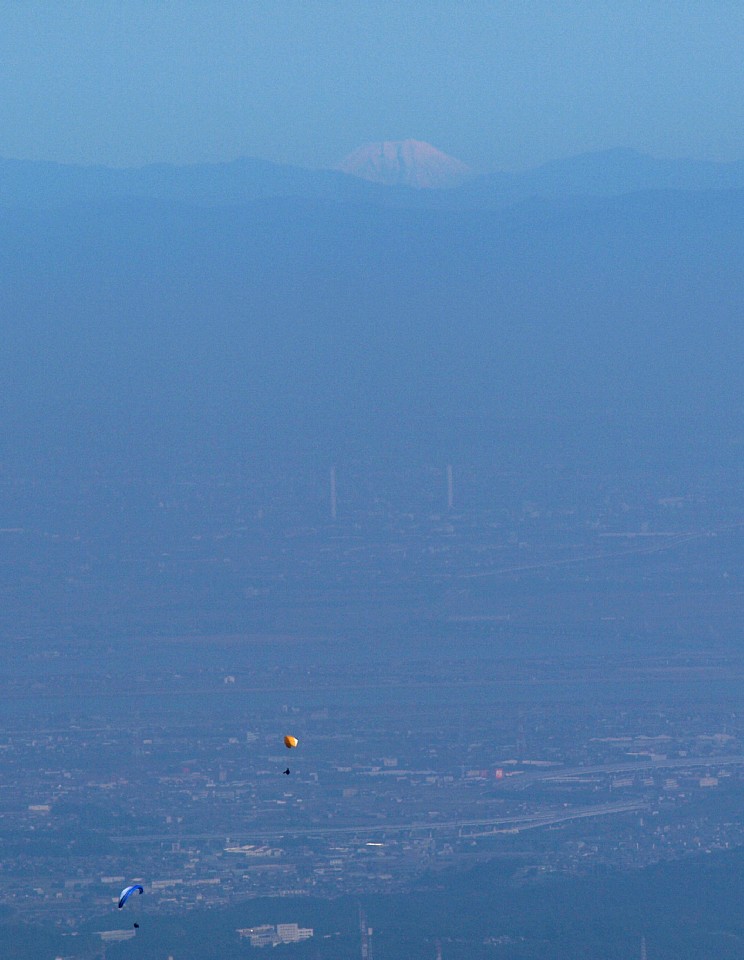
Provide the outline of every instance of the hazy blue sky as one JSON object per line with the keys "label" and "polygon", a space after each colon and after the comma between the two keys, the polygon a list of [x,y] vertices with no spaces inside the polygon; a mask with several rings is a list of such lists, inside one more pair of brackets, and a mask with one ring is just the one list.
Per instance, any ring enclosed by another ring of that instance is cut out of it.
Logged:
{"label": "hazy blue sky", "polygon": [[422,138],[482,169],[526,167],[555,157],[614,146],[631,146],[656,155],[725,159],[744,158],[744,2],[733,0],[373,0],[231,2],[227,0],[63,0],[0,0],[0,156],[126,165],[160,160],[182,162],[229,159],[243,155],[308,165],[330,165],[366,140]]}

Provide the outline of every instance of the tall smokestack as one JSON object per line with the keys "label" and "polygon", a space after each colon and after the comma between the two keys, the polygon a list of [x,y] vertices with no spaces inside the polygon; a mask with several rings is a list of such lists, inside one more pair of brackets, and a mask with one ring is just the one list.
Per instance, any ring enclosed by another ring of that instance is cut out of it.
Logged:
{"label": "tall smokestack", "polygon": [[331,518],[334,522],[337,517],[337,507],[336,484],[336,473],[335,466],[330,467],[330,506]]}

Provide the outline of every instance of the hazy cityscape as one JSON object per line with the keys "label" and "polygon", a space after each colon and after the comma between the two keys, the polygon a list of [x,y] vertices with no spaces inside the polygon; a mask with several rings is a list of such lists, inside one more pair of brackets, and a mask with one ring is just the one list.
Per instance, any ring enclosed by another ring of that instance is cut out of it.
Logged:
{"label": "hazy cityscape", "polygon": [[[0,747],[6,777],[0,812],[2,901],[22,922],[55,931],[60,956],[118,955],[158,917],[205,918],[220,910],[236,910],[232,948],[318,944],[359,955],[358,912],[374,897],[427,892],[492,862],[516,889],[565,878],[594,877],[744,847],[740,799],[744,774],[744,662],[734,642],[741,593],[738,464],[724,449],[714,467],[690,446],[659,475],[655,464],[639,469],[645,445],[631,448],[632,471],[607,462],[590,446],[563,443],[559,448],[512,448],[460,465],[353,461],[293,475],[245,463],[233,448],[220,450],[211,463],[186,463],[158,481],[122,465],[79,477],[79,466],[41,493],[19,462],[3,471],[3,629],[13,638],[2,683]],[[352,918],[305,921],[291,903],[353,901]],[[147,896],[127,909],[140,931],[113,914],[120,887],[141,878]],[[505,949],[497,923],[465,951]],[[288,906],[255,915],[266,897]],[[285,751],[283,734],[299,738],[297,751]]]}
{"label": "hazy cityscape", "polygon": [[240,960],[271,955],[292,960],[744,960],[744,276],[743,5],[717,0],[500,0],[315,3],[311,2],[0,2],[0,960]]}

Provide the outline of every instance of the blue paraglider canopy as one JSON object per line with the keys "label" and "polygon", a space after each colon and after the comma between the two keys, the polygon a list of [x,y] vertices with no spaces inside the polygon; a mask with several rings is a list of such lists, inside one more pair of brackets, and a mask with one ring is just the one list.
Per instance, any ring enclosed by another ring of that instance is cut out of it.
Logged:
{"label": "blue paraglider canopy", "polygon": [[118,904],[118,908],[121,909],[129,898],[134,892],[138,892],[140,894],[144,893],[143,886],[136,884],[127,887],[121,892]]}

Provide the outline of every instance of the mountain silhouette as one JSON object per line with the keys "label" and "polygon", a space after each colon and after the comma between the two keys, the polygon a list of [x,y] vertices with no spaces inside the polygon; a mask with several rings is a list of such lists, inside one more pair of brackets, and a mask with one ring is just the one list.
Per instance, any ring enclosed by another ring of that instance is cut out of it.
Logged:
{"label": "mountain silhouette", "polygon": [[461,161],[449,156],[427,143],[411,139],[400,141],[386,141],[367,144],[357,149],[341,162],[339,169],[347,174],[387,186],[406,186],[421,189],[448,189],[459,185],[471,175],[470,168]]}

